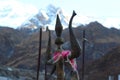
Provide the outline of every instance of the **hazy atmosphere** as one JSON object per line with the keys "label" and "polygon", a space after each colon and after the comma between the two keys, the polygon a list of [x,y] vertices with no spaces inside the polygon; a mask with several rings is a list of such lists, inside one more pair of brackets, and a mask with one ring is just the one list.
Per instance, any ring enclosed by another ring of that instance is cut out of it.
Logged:
{"label": "hazy atmosphere", "polygon": [[120,80],[120,9],[119,11],[120,5],[120,0],[0,0],[0,80]]}
{"label": "hazy atmosphere", "polygon": [[10,26],[15,27],[19,26],[25,21],[32,16],[38,13],[39,10],[45,10],[47,6],[51,4],[56,7],[60,7],[67,15],[71,15],[73,10],[75,10],[78,15],[76,18],[77,22],[84,24],[87,24],[92,21],[97,21],[103,24],[104,26],[109,27],[115,27],[119,29],[120,23],[120,9],[119,11],[120,4],[119,6],[120,1],[118,0],[99,0],[101,1],[93,0],[0,0],[0,5],[1,3],[0,10],[0,25]]}

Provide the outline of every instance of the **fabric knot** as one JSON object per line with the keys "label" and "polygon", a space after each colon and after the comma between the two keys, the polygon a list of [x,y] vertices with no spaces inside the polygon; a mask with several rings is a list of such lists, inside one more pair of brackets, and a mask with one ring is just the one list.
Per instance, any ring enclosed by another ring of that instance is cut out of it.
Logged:
{"label": "fabric knot", "polygon": [[67,58],[71,55],[71,51],[69,50],[65,50],[61,52],[56,51],[54,54],[53,59],[55,64],[58,60],[59,62],[59,60],[62,56],[63,59],[67,59],[67,63],[68,61],[69,63],[75,72],[76,70],[77,72],[77,68],[76,59],[71,59]]}

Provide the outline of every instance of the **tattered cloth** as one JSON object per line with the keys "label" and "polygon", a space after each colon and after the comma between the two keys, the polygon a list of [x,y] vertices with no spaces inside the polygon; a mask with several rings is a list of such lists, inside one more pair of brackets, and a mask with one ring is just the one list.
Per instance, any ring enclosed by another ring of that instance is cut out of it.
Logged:
{"label": "tattered cloth", "polygon": [[54,54],[53,59],[55,64],[62,56],[63,59],[67,59],[67,63],[68,61],[69,63],[75,72],[76,70],[77,72],[77,68],[76,59],[70,59],[67,57],[71,55],[71,51],[69,50],[65,50],[63,51],[59,52],[61,51],[56,51]]}

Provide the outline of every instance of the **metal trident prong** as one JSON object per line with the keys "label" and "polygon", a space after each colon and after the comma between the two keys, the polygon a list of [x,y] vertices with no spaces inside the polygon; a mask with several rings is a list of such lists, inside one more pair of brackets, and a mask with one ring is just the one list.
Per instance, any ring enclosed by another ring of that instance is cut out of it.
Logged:
{"label": "metal trident prong", "polygon": [[[55,41],[55,43],[57,46],[57,51],[55,52],[61,53],[62,52],[61,46],[64,42],[62,37],[61,39],[61,36],[63,28],[58,15],[57,16],[55,28],[56,33],[57,37]],[[64,60],[61,56],[60,58],[57,62],[56,64],[57,76],[57,80],[64,80],[64,66],[63,68],[64,62]],[[62,55],[63,54],[61,54],[61,55]]]}
{"label": "metal trident prong", "polygon": [[71,51],[72,55],[68,57],[71,59],[79,57],[81,53],[81,49],[77,40],[73,32],[72,27],[72,23],[73,19],[76,14],[74,10],[73,13],[70,19],[69,24],[69,29],[70,39],[71,47]]}

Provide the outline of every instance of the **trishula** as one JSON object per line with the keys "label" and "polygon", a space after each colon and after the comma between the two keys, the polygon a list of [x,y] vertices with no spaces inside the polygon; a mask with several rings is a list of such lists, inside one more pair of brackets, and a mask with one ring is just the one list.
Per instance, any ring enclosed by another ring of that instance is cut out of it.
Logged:
{"label": "trishula", "polygon": [[[65,77],[64,66],[64,62],[68,62],[71,66],[73,68],[73,72],[77,74],[73,77],[72,76],[70,80],[79,80],[79,77],[77,69],[76,58],[80,56],[81,52],[81,49],[77,40],[75,37],[75,36],[72,29],[72,21],[75,15],[76,15],[75,11],[73,11],[73,13],[70,19],[69,24],[69,30],[70,40],[71,46],[71,50],[63,50],[61,45],[65,42],[64,41],[62,37],[61,36],[63,28],[58,15],[57,16],[55,28],[56,33],[57,37],[55,41],[55,43],[57,46],[57,50],[55,51],[53,56],[52,59],[49,60],[48,63],[51,63],[55,65],[57,74],[57,80],[65,80],[65,79],[64,75]],[[51,72],[53,73],[55,70],[55,69]]]}

